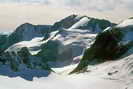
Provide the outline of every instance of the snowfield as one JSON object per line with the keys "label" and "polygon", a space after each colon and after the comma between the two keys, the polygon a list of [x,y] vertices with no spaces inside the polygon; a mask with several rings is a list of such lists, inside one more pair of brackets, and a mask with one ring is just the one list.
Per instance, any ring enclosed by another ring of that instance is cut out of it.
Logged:
{"label": "snowfield", "polygon": [[47,77],[43,77],[37,78],[39,77],[34,77],[33,81],[27,81],[20,77],[15,77],[11,78],[6,76],[0,76],[1,81],[0,82],[0,89],[45,89],[43,88],[48,89],[133,89],[133,83],[132,85],[133,79],[132,74],[133,68],[132,70],[133,60],[133,55],[129,56],[120,60],[115,61],[111,61],[107,62],[94,66],[89,66],[88,68],[88,72],[79,74],[67,75],[67,72],[71,71],[75,66],[76,65],[71,65],[70,67],[66,67],[58,69],[53,69],[57,71],[57,73],[53,73],[51,74]]}
{"label": "snowfield", "polygon": [[[33,82],[26,81],[18,77],[19,78],[10,79],[12,78],[4,77],[0,77],[1,81],[0,80],[1,85],[0,88],[3,89],[45,89],[43,88],[48,89],[57,89],[55,88],[60,89],[126,89],[127,87],[125,82],[116,80],[106,80],[94,77],[94,76],[83,75],[70,77],[71,76],[62,76],[52,75],[50,76],[45,78],[41,78],[39,79],[35,78]],[[132,89],[132,87],[131,85],[130,88],[127,89]]]}

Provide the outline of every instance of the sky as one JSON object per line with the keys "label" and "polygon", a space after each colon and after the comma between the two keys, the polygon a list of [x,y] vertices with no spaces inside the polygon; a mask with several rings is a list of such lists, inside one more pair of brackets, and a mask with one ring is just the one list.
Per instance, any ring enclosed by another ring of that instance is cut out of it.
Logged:
{"label": "sky", "polygon": [[94,17],[103,19],[107,19],[113,22],[119,23],[120,22],[123,20],[133,16],[133,0],[0,0],[0,32],[12,31],[21,24],[28,22],[34,24],[52,24],[59,20],[72,14],[86,15],[90,17]]}

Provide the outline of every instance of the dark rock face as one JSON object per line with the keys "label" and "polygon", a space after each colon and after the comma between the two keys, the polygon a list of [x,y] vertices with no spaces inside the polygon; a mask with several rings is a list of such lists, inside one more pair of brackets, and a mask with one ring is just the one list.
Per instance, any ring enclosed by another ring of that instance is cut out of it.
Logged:
{"label": "dark rock face", "polygon": [[17,53],[20,58],[22,63],[25,64],[30,65],[30,58],[29,58],[31,55],[26,47],[24,47],[19,51]]}
{"label": "dark rock face", "polygon": [[47,62],[43,61],[42,60],[42,59],[36,56],[30,54],[30,53],[26,47],[24,47],[19,51],[17,53],[19,58],[17,59],[21,61],[20,62],[19,64],[24,64],[28,67],[27,68],[35,69],[39,69],[51,71],[51,69],[48,65]]}
{"label": "dark rock face", "polygon": [[48,41],[47,43],[42,45],[42,51],[41,51],[36,55],[39,56],[43,59],[45,59],[42,61],[57,61],[58,57],[58,45],[59,43],[55,41]]}
{"label": "dark rock face", "polygon": [[83,70],[90,64],[90,65],[95,64],[96,64],[110,60],[115,60],[122,56],[125,53],[132,47],[133,47],[133,41],[131,40],[127,43],[125,45],[124,41],[123,43],[121,42],[124,37],[125,37],[126,33],[125,33],[119,28],[113,27],[115,28],[111,28],[111,30],[107,30],[101,33],[97,36],[95,41],[90,48],[88,48],[85,52],[83,57],[81,61],[75,70],[74,69],[71,73],[79,72]]}
{"label": "dark rock face", "polygon": [[4,50],[4,44],[6,43],[8,35],[2,34],[0,34],[0,55]]}
{"label": "dark rock face", "polygon": [[104,32],[100,34],[96,37],[96,40],[92,46],[91,50],[92,48],[94,51],[93,55],[94,54],[95,54],[94,57],[94,58],[99,59],[105,59],[112,60],[116,58],[117,53],[119,53],[121,49],[121,45],[119,45],[119,43],[122,38],[123,34],[117,29],[112,29],[114,30],[111,30]]}
{"label": "dark rock face", "polygon": [[11,69],[16,72],[20,70],[19,69],[20,65],[25,65],[27,68],[32,69],[37,69],[46,70],[50,72],[52,71],[50,67],[48,66],[47,62],[42,61],[42,59],[36,56],[31,55],[28,49],[29,48],[24,47],[20,49],[21,50],[16,53],[17,52],[4,52],[0,57],[0,61],[3,65],[4,64],[10,65]]}
{"label": "dark rock face", "polygon": [[71,15],[67,17],[58,22],[55,23],[52,27],[53,30],[56,30],[60,28],[69,28],[78,21],[81,19],[74,19],[78,16],[76,15]]}

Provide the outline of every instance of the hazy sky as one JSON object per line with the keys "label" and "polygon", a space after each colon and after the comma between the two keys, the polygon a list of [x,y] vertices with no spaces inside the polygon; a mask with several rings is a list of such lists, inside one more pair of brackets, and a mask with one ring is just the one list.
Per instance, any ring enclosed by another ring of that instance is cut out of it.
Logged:
{"label": "hazy sky", "polygon": [[87,16],[93,17],[104,18],[110,20],[114,22],[120,22],[120,21],[132,16],[133,16],[133,0],[0,0],[0,31],[12,31],[19,25],[23,23],[28,22],[34,24],[52,24],[57,21],[69,15],[74,14],[89,15]]}

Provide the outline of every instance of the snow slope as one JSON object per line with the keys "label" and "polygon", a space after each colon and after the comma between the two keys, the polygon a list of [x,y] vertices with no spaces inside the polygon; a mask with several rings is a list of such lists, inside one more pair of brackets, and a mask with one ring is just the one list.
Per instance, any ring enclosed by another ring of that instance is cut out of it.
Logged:
{"label": "snow slope", "polygon": [[[58,31],[54,31],[56,32],[52,32],[51,31],[50,36],[47,40],[42,40],[44,39],[43,35],[39,37],[35,37],[33,38],[29,41],[21,41],[17,43],[14,44],[4,51],[6,52],[10,52],[15,51],[16,52],[20,50],[21,48],[26,47],[27,47],[31,54],[34,55],[38,53],[40,50],[41,52],[41,45],[47,43],[47,41],[51,39],[55,36]],[[32,34],[32,33],[31,32],[31,34]]]}
{"label": "snow slope", "polygon": [[[0,82],[0,89],[37,89],[44,89],[42,88],[49,89],[56,89],[54,88],[61,89],[132,89],[133,86],[132,81],[133,83],[132,76],[132,68],[133,60],[132,62],[133,55],[132,55],[130,56],[129,56],[120,60],[114,61],[105,62],[105,63],[94,66],[89,66],[89,68],[88,72],[80,74],[68,75],[60,75],[59,73],[63,71],[65,72],[68,71],[72,70],[72,66],[71,68],[65,67],[60,70],[63,70],[59,72],[55,74],[56,73],[53,73],[47,77],[42,77],[40,78],[34,77],[34,80],[32,81],[28,81],[23,79],[19,77],[16,77],[12,78],[4,76],[0,76],[1,81]],[[119,72],[116,72],[117,71]]]}
{"label": "snow slope", "polygon": [[[48,89],[56,89],[54,88],[61,89],[126,89],[127,87],[125,83],[121,81],[107,80],[102,79],[93,77],[92,76],[88,77],[87,75],[75,76],[76,77],[72,76],[74,77],[62,76],[64,77],[58,76],[58,77],[54,75],[49,76],[48,78],[34,79],[35,80],[31,82],[27,81],[24,80],[18,77],[19,78],[10,79],[12,78],[4,77],[0,77],[1,81],[0,80],[1,85],[0,88],[3,89],[45,89],[43,88]],[[130,88],[127,89],[132,89],[132,87],[131,85]]]}
{"label": "snow slope", "polygon": [[12,51],[16,51],[16,52],[20,50],[21,48],[25,47],[29,48],[30,53],[35,54],[37,54],[40,49],[40,45],[42,44],[43,37],[37,37],[35,38],[30,41],[22,41],[15,44],[9,47],[6,51],[7,52],[8,50],[8,52]]}

